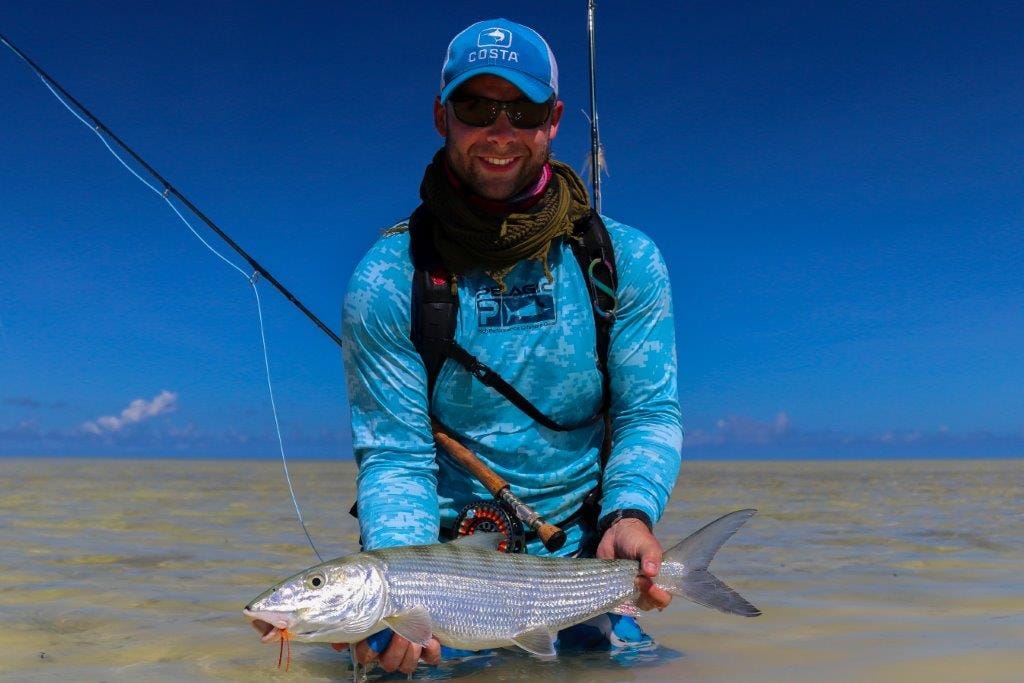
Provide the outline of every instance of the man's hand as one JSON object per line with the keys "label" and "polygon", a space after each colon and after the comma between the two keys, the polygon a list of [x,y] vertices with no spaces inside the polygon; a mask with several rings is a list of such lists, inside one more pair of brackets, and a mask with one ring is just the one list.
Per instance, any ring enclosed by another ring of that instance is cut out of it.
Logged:
{"label": "man's hand", "polygon": [[353,646],[357,662],[365,666],[378,659],[381,667],[388,672],[398,670],[409,675],[414,672],[420,660],[432,665],[440,664],[440,644],[435,638],[431,638],[425,646],[413,643],[395,633],[380,654],[371,647],[369,639],[358,642]]}
{"label": "man's hand", "polygon": [[654,585],[653,579],[660,570],[663,551],[660,543],[640,519],[625,518],[616,522],[604,533],[596,552],[596,557],[600,559],[632,559],[640,562],[641,574],[637,579],[637,588],[642,592],[636,604],[640,609],[649,610],[654,608],[663,609],[672,601],[672,595]]}

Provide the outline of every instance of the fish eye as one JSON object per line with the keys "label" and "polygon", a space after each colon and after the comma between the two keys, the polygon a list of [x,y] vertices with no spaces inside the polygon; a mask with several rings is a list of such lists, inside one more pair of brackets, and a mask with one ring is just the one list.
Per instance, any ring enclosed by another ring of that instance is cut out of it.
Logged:
{"label": "fish eye", "polygon": [[307,588],[316,589],[322,588],[326,581],[324,575],[320,574],[314,574],[306,578],[306,584]]}

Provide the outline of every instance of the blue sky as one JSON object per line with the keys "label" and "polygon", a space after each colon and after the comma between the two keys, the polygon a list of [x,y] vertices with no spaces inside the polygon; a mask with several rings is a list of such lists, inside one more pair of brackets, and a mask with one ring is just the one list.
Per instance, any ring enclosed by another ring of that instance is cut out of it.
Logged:
{"label": "blue sky", "polygon": [[[904,2],[644,3],[599,2],[599,111],[611,174],[605,185],[604,212],[651,234],[671,264],[688,457],[971,457],[1024,455],[1024,231],[1024,86],[1023,7],[1009,3]],[[175,2],[8,2],[0,13],[0,31],[28,53],[336,329],[344,287],[355,263],[380,232],[415,207],[421,171],[440,142],[429,118],[444,48],[456,30],[495,13],[479,3]],[[243,278],[205,251],[161,201],[130,176],[12,53],[0,54],[0,455],[275,456],[276,452],[252,292]],[[339,352],[327,338],[264,284],[268,341],[286,448],[293,457],[350,457],[346,400]],[[580,169],[588,146],[585,2],[519,3],[509,18],[537,27],[558,55],[566,115],[554,152]]]}

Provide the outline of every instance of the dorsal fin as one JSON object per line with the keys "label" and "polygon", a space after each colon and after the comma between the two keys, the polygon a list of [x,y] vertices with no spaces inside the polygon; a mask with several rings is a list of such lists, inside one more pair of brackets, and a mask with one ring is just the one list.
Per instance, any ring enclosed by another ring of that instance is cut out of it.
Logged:
{"label": "dorsal fin", "polygon": [[506,536],[502,533],[498,532],[477,532],[475,533],[458,537],[449,542],[460,547],[484,549],[497,551],[501,542],[506,540]]}

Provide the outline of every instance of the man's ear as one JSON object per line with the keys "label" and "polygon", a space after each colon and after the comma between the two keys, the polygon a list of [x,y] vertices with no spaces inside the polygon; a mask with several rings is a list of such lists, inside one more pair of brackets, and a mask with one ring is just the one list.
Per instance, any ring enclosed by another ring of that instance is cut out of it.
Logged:
{"label": "man's ear", "polygon": [[446,112],[446,107],[441,103],[439,95],[434,99],[434,118],[435,128],[441,137],[447,137]]}
{"label": "man's ear", "polygon": [[557,100],[552,110],[549,139],[554,139],[557,134],[560,122],[564,109],[564,104],[561,100]]}

